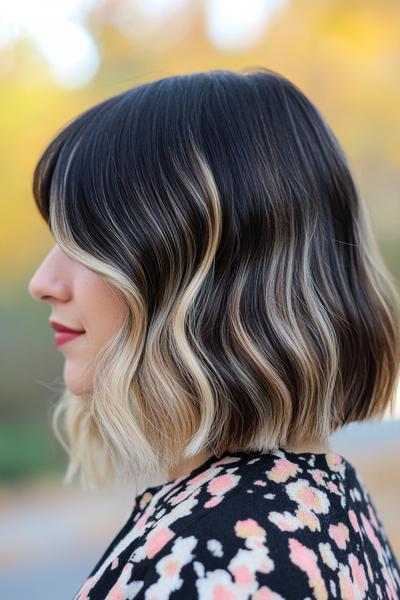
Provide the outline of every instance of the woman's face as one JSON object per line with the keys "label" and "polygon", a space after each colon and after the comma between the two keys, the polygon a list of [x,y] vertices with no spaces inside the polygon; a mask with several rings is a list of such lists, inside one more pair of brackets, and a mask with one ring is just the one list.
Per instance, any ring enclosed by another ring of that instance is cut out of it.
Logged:
{"label": "woman's face", "polygon": [[100,349],[119,329],[128,309],[112,286],[101,278],[98,274],[66,255],[59,245],[55,244],[39,266],[28,284],[29,294],[36,300],[49,302],[52,309],[49,321],[56,322],[66,327],[83,333],[68,340],[70,336],[54,332],[58,343],[58,348],[65,355],[64,372],[64,382],[73,394],[79,395],[90,392],[95,357]]}

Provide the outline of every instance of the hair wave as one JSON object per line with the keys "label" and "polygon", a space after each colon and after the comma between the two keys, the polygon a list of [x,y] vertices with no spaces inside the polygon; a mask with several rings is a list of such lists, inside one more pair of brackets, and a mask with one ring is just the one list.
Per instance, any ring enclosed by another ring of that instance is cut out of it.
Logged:
{"label": "hair wave", "polygon": [[33,196],[57,243],[68,255],[98,273],[118,291],[129,309],[123,326],[98,354],[91,393],[78,398],[66,388],[53,413],[53,429],[70,456],[65,483],[80,471],[82,486],[99,488],[116,473],[124,479],[174,467],[181,459],[205,450],[219,455],[225,450],[270,450],[308,440],[326,440],[332,432],[349,422],[382,417],[393,405],[399,377],[400,349],[399,304],[395,282],[384,264],[373,235],[367,211],[357,192],[345,155],[324,117],[298,87],[277,72],[260,67],[236,72],[220,70],[167,77],[129,89],[90,108],[68,123],[50,142],[34,168]]}

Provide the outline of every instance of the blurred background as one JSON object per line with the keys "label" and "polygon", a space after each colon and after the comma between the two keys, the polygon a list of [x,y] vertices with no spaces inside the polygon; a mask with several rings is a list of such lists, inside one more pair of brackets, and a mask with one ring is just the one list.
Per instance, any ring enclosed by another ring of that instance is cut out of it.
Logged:
{"label": "blurred background", "polygon": [[[357,185],[371,215],[373,228],[386,263],[400,287],[400,146],[400,3],[396,0],[316,0],[87,0],[0,0],[0,120],[1,124],[0,317],[1,332],[0,343],[0,596],[9,600],[26,598],[48,600],[71,599],[131,510],[133,487],[120,485],[103,492],[83,492],[78,485],[64,486],[62,480],[67,460],[51,431],[49,413],[62,388],[63,355],[54,346],[54,335],[47,322],[51,306],[34,302],[26,290],[31,275],[54,243],[35,208],[31,188],[34,164],[51,137],[68,121],[93,104],[130,87],[168,75],[219,68],[238,69],[249,66],[265,66],[282,73],[302,89],[326,117],[346,151]],[[332,447],[357,466],[378,507],[394,550],[400,557],[400,518],[396,510],[400,497],[400,400],[395,413],[381,422],[350,425],[333,437]]]}

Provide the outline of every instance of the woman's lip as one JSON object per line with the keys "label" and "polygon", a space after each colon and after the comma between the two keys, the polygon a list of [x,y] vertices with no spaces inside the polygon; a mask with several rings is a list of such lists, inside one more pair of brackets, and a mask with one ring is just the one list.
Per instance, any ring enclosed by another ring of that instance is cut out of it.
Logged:
{"label": "woman's lip", "polygon": [[76,330],[68,327],[62,324],[52,320],[49,320],[50,326],[57,332],[78,333],[82,333],[85,331],[80,330]]}
{"label": "woman's lip", "polygon": [[84,334],[84,332],[79,333],[67,332],[57,332],[55,335],[55,345],[58,347]]}

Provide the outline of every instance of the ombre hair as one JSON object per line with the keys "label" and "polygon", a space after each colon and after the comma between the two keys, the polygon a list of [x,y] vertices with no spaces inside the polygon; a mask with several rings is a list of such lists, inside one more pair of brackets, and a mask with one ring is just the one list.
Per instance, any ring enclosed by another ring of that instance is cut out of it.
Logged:
{"label": "ombre hair", "polygon": [[64,482],[70,482],[79,471],[82,486],[98,489],[116,475],[126,479],[173,468],[182,460],[205,450],[219,456],[225,451],[271,451],[306,441],[323,441],[346,423],[382,417],[394,407],[400,368],[400,317],[396,284],[384,264],[342,148],[321,113],[295,84],[272,70],[260,66],[239,71],[219,70],[167,77],[126,90],[84,111],[55,135],[39,159],[33,177],[34,199],[54,238],[66,254],[97,273],[117,290],[129,310],[122,327],[98,354],[90,393],[78,397],[65,388],[52,414],[53,431],[70,456]]}

